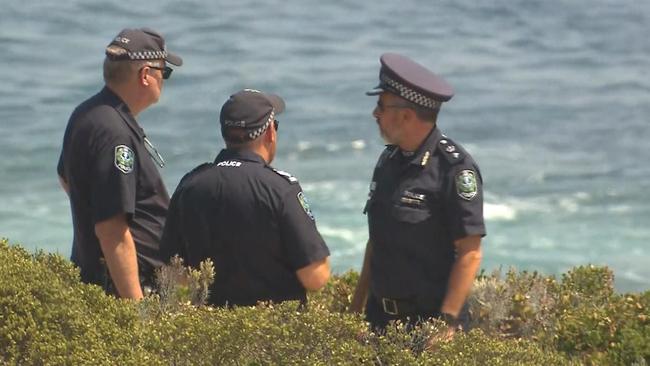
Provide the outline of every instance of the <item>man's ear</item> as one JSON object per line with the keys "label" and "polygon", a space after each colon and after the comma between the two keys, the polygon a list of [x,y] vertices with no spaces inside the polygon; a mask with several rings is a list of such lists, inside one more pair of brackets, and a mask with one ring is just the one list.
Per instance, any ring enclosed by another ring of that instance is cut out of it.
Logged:
{"label": "man's ear", "polygon": [[150,85],[149,84],[147,76],[148,76],[148,72],[149,68],[145,66],[139,70],[138,78],[140,82],[141,83],[146,86]]}
{"label": "man's ear", "polygon": [[414,110],[410,108],[400,108],[398,111],[398,116],[402,123],[408,123],[414,120],[417,116]]}
{"label": "man's ear", "polygon": [[268,142],[274,142],[276,139],[277,138],[275,129],[274,128],[273,123],[271,123],[267,128],[264,135]]}

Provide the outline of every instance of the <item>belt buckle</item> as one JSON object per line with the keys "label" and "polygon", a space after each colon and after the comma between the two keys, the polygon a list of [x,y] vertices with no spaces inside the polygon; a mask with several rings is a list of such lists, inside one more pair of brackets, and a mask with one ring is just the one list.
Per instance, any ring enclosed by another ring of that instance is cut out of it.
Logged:
{"label": "belt buckle", "polygon": [[384,312],[390,315],[398,315],[398,308],[397,303],[395,300],[387,298],[382,298],[382,304]]}

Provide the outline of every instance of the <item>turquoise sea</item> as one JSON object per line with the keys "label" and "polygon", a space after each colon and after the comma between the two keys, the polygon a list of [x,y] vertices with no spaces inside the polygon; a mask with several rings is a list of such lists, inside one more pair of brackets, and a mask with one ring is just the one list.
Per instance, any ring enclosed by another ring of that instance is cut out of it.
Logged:
{"label": "turquoise sea", "polygon": [[360,266],[367,236],[366,218],[361,214],[374,164],[383,146],[370,113],[376,100],[363,92],[377,83],[380,54],[388,51],[406,54],[448,79],[457,94],[441,111],[440,126],[446,134],[466,147],[480,164],[485,182],[488,235],[484,241],[484,269],[516,267],[556,275],[574,266],[590,263],[609,266],[615,271],[617,288],[622,291],[648,290],[650,286],[650,2],[621,0],[573,0],[534,2],[521,0],[365,1],[171,1],[139,2],[70,0],[53,2],[4,0],[0,12],[0,234],[28,247],[69,255],[72,232],[68,202],[57,181],[55,168],[65,125],[74,106],[101,88],[103,49],[121,28],[148,26],[163,32],[170,48],[184,57],[185,65],[175,70],[159,103],[140,115],[139,121],[168,163],[161,173],[171,193],[183,174],[202,162],[212,160],[222,145],[217,125],[219,108],[232,92],[247,87],[278,93],[286,99],[288,109],[281,119],[279,151],[274,165],[298,176],[310,202],[320,230],[332,250],[334,269],[339,272]]}

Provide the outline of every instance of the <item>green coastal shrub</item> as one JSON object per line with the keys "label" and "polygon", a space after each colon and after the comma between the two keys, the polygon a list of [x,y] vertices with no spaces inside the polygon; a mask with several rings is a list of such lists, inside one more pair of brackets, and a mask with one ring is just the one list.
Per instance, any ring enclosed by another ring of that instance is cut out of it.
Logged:
{"label": "green coastal shrub", "polygon": [[309,307],[303,310],[294,302],[228,309],[217,309],[203,305],[214,270],[207,261],[198,269],[187,269],[179,262],[163,270],[159,276],[160,294],[150,296],[138,303],[106,296],[99,287],[80,283],[78,271],[70,262],[57,255],[41,253],[32,254],[2,239],[0,248],[0,364],[15,365],[250,365],[290,364],[297,365],[568,365],[576,364],[643,365],[648,363],[650,338],[648,323],[649,292],[638,294],[617,294],[613,292],[611,271],[598,267],[579,267],[569,272],[559,281],[533,273],[509,271],[502,279],[497,273],[478,279],[472,305],[476,329],[447,341],[439,340],[427,351],[428,339],[442,336],[445,326],[436,320],[410,331],[396,323],[383,335],[372,334],[361,317],[346,313],[358,275],[352,271],[334,277],[322,292],[309,294]]}
{"label": "green coastal shrub", "polygon": [[116,364],[129,365],[144,364],[149,361],[141,340],[142,327],[136,304],[106,296],[100,288],[80,284],[78,272],[70,263],[59,256],[40,252],[33,256],[19,247],[9,247],[6,240],[1,240],[0,248],[0,360],[8,364],[26,365],[59,364]]}
{"label": "green coastal shrub", "polygon": [[608,269],[591,266],[575,268],[563,276],[562,289],[557,309],[555,329],[555,340],[557,349],[569,354],[576,354],[588,364],[598,365],[603,364],[621,364],[629,365],[642,362],[646,364],[650,363],[650,291],[640,294],[615,294],[613,286],[613,273]]}
{"label": "green coastal shrub", "polygon": [[509,271],[503,280],[499,270],[488,276],[480,276],[475,283],[474,290],[469,300],[473,326],[495,337],[527,339],[534,341],[545,347],[550,347],[588,365],[645,365],[650,363],[650,291],[640,294],[618,294],[613,290],[614,275],[607,267],[579,266],[564,274],[558,283],[553,276],[545,277],[535,273]]}

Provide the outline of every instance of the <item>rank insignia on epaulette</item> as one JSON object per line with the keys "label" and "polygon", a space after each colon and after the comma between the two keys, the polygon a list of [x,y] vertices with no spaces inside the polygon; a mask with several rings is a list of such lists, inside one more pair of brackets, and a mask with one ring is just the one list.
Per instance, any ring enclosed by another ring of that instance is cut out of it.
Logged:
{"label": "rank insignia on epaulette", "polygon": [[462,160],[463,155],[458,147],[453,144],[453,142],[445,138],[439,141],[440,149],[444,152],[443,154],[450,163],[454,164]]}
{"label": "rank insignia on epaulette", "polygon": [[425,167],[428,161],[430,156],[430,152],[428,151],[426,151],[421,161],[420,165]]}
{"label": "rank insignia on epaulette", "polygon": [[280,170],[273,168],[272,169],[273,171],[279,175],[286,179],[291,183],[293,184],[298,183],[298,179],[293,176],[289,173],[285,171]]}

